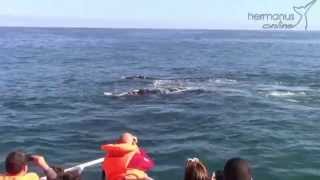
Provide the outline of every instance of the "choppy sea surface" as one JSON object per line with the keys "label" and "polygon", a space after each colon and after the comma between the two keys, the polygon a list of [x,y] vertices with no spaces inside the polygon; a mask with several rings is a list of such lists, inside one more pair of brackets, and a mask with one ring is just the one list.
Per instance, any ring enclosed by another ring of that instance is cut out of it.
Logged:
{"label": "choppy sea surface", "polygon": [[[149,174],[156,179],[182,179],[185,160],[189,157],[197,157],[204,161],[211,171],[222,169],[226,159],[239,156],[249,160],[252,166],[255,179],[266,180],[274,180],[319,179],[320,175],[320,45],[320,32],[287,32],[171,30],[95,29],[0,28],[0,130],[1,134],[0,155],[1,164],[9,151],[16,149],[23,149],[28,152],[45,155],[50,163],[66,167],[104,156],[99,145],[117,138],[122,132],[129,131],[134,133],[139,137],[141,146],[148,150],[156,162],[156,168]],[[100,179],[100,167],[85,169],[85,179]],[[157,91],[139,97],[125,94],[138,89]]]}

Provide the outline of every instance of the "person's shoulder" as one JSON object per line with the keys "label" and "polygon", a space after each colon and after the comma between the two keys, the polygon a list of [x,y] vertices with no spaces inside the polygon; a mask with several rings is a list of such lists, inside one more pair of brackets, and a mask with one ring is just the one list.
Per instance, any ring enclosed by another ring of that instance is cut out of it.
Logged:
{"label": "person's shoulder", "polygon": [[0,180],[8,180],[12,179],[11,176],[6,175],[8,174],[2,174],[1,172],[0,176]]}
{"label": "person's shoulder", "polygon": [[28,180],[39,180],[40,179],[38,175],[36,173],[32,172],[29,173],[28,172],[25,176],[25,179]]}
{"label": "person's shoulder", "polygon": [[0,180],[5,180],[5,174],[1,174],[0,172]]}
{"label": "person's shoulder", "polygon": [[28,173],[23,176],[9,176],[5,174],[0,174],[0,180],[39,180],[39,176],[35,173]]}

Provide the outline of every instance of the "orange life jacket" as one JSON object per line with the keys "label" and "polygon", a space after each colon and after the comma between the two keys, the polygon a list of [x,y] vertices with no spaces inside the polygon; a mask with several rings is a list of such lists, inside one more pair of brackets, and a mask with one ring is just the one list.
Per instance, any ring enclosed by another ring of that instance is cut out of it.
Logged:
{"label": "orange life jacket", "polygon": [[106,179],[111,180],[135,179],[144,179],[146,176],[145,172],[142,171],[137,169],[131,169],[127,168],[130,161],[134,155],[138,152],[139,152],[139,148],[137,145],[125,144],[109,144],[101,146],[101,149],[107,152],[107,154],[103,163],[103,169],[106,175]]}
{"label": "orange life jacket", "polygon": [[27,173],[23,175],[12,175],[4,174],[0,174],[0,180],[39,180],[39,176],[35,173]]}

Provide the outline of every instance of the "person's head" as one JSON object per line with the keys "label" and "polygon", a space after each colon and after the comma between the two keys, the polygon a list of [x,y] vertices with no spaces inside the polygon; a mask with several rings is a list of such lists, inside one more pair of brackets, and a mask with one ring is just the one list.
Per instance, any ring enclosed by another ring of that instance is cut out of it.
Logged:
{"label": "person's head", "polygon": [[25,172],[29,171],[28,170],[27,161],[28,163],[28,156],[24,153],[20,151],[16,151],[9,153],[7,157],[6,156],[5,164],[5,168],[7,173],[11,175],[14,175],[19,174]]}
{"label": "person's head", "polygon": [[120,143],[133,144],[137,144],[138,142],[138,141],[137,137],[136,137],[130,133],[126,132],[127,133],[123,133],[120,137],[118,142]]}
{"label": "person's head", "polygon": [[58,176],[57,180],[80,180],[81,178],[81,176],[76,172],[70,171],[72,172],[64,172],[63,174],[59,175]]}
{"label": "person's head", "polygon": [[233,158],[229,160],[228,160],[225,165],[224,168],[224,180],[250,180],[252,179],[251,170],[247,161],[240,158]]}
{"label": "person's head", "polygon": [[188,159],[186,163],[185,171],[184,180],[210,180],[208,173],[208,171],[205,165],[197,158],[191,158],[193,159]]}
{"label": "person's head", "polygon": [[56,166],[52,166],[51,168],[57,173],[57,177],[56,180],[80,180],[81,178],[80,173],[76,171],[64,172],[64,169],[62,167]]}
{"label": "person's head", "polygon": [[212,180],[224,180],[224,175],[223,171],[219,170],[215,171],[213,175]]}
{"label": "person's head", "polygon": [[50,166],[57,174],[57,175],[65,173],[64,172],[64,168],[63,167],[52,165],[54,166]]}

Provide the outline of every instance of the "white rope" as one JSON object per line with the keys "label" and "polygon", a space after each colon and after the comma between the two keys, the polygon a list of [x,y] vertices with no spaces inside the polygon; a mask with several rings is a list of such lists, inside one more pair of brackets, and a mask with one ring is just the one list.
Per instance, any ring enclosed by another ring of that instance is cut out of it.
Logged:
{"label": "white rope", "polygon": [[[97,165],[97,164],[101,164],[104,160],[104,158],[100,158],[95,160],[94,160],[80,164],[76,166],[71,167],[64,170],[64,172],[74,171],[78,171],[80,175],[81,173],[85,168]],[[46,180],[48,178],[44,177],[39,178],[42,180]]]}
{"label": "white rope", "polygon": [[85,168],[99,164],[101,164],[104,160],[104,158],[100,158],[95,160],[87,162],[86,162],[82,164],[72,167],[65,169],[64,172],[74,171],[75,170],[80,170],[81,173]]}
{"label": "white rope", "polygon": [[[104,161],[104,158],[100,158],[95,160],[94,160],[80,164],[76,166],[71,167],[64,170],[64,172],[74,171],[78,171],[80,175],[81,173],[85,168],[93,166],[100,164]],[[44,177],[41,177],[40,180],[45,180],[48,178]],[[154,180],[150,177],[147,177],[146,180]]]}

